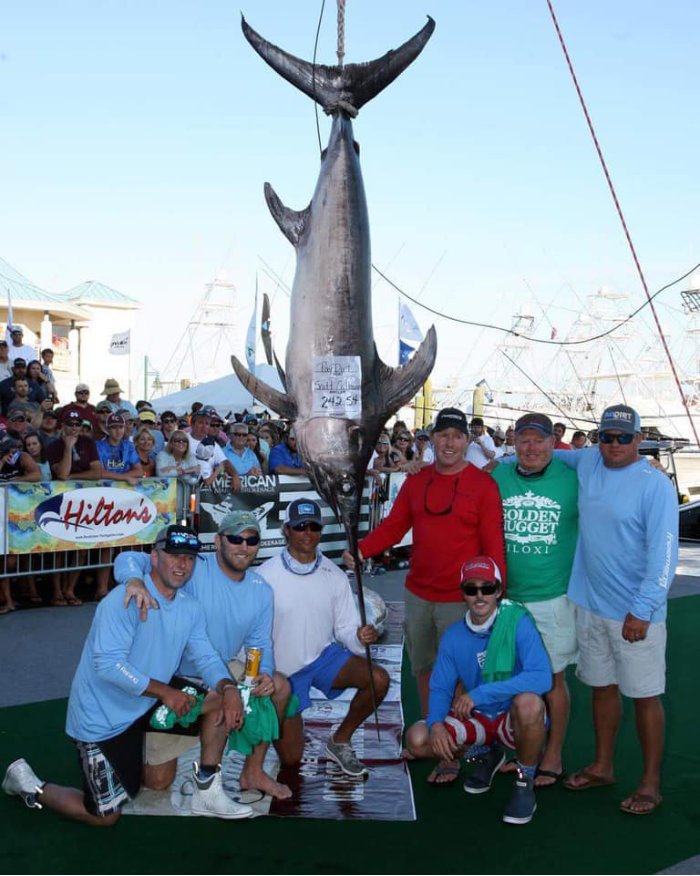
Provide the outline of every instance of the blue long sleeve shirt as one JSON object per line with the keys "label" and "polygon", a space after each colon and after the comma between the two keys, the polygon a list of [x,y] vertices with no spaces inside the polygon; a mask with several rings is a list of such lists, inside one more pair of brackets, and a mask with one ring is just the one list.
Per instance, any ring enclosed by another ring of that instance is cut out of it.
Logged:
{"label": "blue long sleeve shirt", "polygon": [[123,606],[123,591],[115,589],[98,605],[71,688],[65,730],[73,739],[96,742],[117,736],[144,714],[156,703],[156,699],[143,695],[151,679],[168,684],[184,657],[198,668],[197,673],[212,687],[229,674],[226,666],[215,651],[207,636],[202,608],[196,600],[180,590],[171,601],[160,596],[150,576],[145,576],[145,582],[150,594],[159,599],[161,609],[150,613],[145,623],[140,620],[138,611],[133,601],[126,610]]}
{"label": "blue long sleeve shirt", "polygon": [[483,683],[481,674],[486,652],[491,635],[492,627],[483,632],[473,632],[463,619],[449,627],[444,633],[439,645],[437,658],[431,674],[429,705],[427,724],[429,728],[435,723],[444,721],[453,701],[457,682],[461,681],[465,689],[472,697],[476,710],[492,717],[510,710],[514,696],[521,693],[533,693],[542,695],[551,689],[552,677],[550,660],[534,623],[528,614],[519,620],[516,632],[516,657],[512,676],[505,680]]}
{"label": "blue long sleeve shirt", "polygon": [[[248,569],[240,582],[233,581],[220,570],[215,553],[206,553],[196,561],[192,576],[182,589],[200,603],[204,613],[207,635],[224,663],[236,657],[242,648],[256,647],[262,649],[261,672],[271,675],[274,670],[274,655],[272,641],[273,607],[273,594],[269,585],[255,572]],[[131,577],[144,579],[151,562],[146,553],[125,551],[119,554],[114,565],[114,578],[122,585]],[[191,676],[199,675],[191,660],[185,658],[179,669],[180,674]]]}
{"label": "blue long sleeve shirt", "polygon": [[579,538],[568,591],[569,599],[601,617],[622,621],[629,612],[644,621],[663,622],[666,617],[668,591],[673,580],[678,557],[678,502],[672,483],[663,473],[655,469],[643,458],[623,468],[606,468],[597,447],[575,451],[555,451],[555,456],[576,470],[579,483]]}

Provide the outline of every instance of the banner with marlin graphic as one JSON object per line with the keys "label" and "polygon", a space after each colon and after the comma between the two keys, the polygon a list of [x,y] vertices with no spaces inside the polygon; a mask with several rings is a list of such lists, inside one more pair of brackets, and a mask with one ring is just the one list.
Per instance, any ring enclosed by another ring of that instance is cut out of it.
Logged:
{"label": "banner with marlin graphic", "polygon": [[10,554],[49,552],[70,549],[89,549],[97,546],[112,547],[153,543],[161,528],[176,522],[176,478],[145,478],[134,487],[123,481],[58,481],[34,483],[10,483],[7,487],[7,549]]}

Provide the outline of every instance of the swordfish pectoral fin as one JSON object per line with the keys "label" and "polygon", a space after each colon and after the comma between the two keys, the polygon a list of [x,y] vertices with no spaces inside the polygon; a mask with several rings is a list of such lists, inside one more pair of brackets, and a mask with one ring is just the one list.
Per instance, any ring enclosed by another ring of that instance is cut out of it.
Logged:
{"label": "swordfish pectoral fin", "polygon": [[280,229],[293,246],[297,247],[304,232],[311,210],[310,204],[304,211],[296,211],[285,206],[269,183],[265,183],[264,194],[269,209]]}
{"label": "swordfish pectoral fin", "polygon": [[379,361],[381,386],[387,418],[395,413],[415,395],[428,378],[434,366],[437,352],[437,338],[434,326],[431,326],[419,348],[407,364],[397,368],[392,368]]}
{"label": "swordfish pectoral fin", "polygon": [[235,356],[231,356],[231,362],[236,375],[245,388],[257,399],[283,417],[291,419],[296,419],[296,405],[289,396],[273,388],[250,373]]}

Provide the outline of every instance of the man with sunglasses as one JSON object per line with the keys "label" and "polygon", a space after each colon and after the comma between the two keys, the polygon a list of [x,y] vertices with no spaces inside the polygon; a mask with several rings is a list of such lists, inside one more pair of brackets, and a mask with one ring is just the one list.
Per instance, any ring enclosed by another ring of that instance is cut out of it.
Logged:
{"label": "man with sunglasses", "polygon": [[[232,511],[222,519],[215,540],[216,552],[203,554],[184,590],[201,604],[205,618],[207,634],[217,652],[238,680],[243,678],[243,668],[236,659],[241,649],[259,648],[262,652],[260,672],[254,681],[253,696],[270,696],[281,724],[289,700],[290,686],[286,678],[274,669],[275,664],[272,644],[273,598],[271,589],[260,576],[250,568],[258,553],[260,542],[260,526],[254,515],[246,511]],[[115,561],[114,574],[117,583],[127,585],[127,601],[134,597],[145,615],[148,610],[158,608],[157,602],[145,591],[144,578],[148,560],[144,553],[127,551],[120,554]],[[246,759],[240,778],[241,790],[258,790],[280,799],[287,799],[292,793],[287,786],[277,782],[263,770],[263,765],[268,743],[260,742]],[[177,757],[190,747],[186,739],[171,738],[149,750],[147,744],[147,759],[149,763],[162,763]],[[187,678],[196,674],[196,667],[186,657],[177,672]]]}
{"label": "man with sunglasses", "polygon": [[[112,591],[97,608],[71,688],[65,731],[76,746],[83,775],[83,791],[42,782],[23,758],[9,765],[2,787],[7,794],[20,796],[29,808],[49,807],[65,817],[93,826],[112,826],[119,818],[123,805],[138,794],[141,785],[157,790],[166,790],[175,778],[174,764],[153,765],[143,759],[144,737],[162,706],[182,720],[195,708],[200,710],[196,725],[188,722],[201,743],[201,763],[194,766],[192,814],[229,819],[251,817],[251,807],[234,802],[224,793],[219,765],[230,731],[241,725],[242,716],[237,688],[223,663],[207,638],[202,610],[198,602],[183,592],[202,546],[193,530],[175,524],[160,532],[149,559],[146,586],[150,595],[162,602],[162,609],[142,624],[135,604],[124,610],[122,592]],[[175,673],[183,657],[192,663],[209,686],[209,692],[194,688]],[[158,735],[167,736],[170,731],[162,730]]]}
{"label": "man with sunglasses", "polygon": [[503,815],[505,823],[524,824],[530,822],[536,809],[534,779],[537,762],[545,737],[545,709],[542,696],[551,687],[552,679],[548,656],[532,619],[523,606],[510,600],[503,600],[500,570],[490,557],[480,556],[464,564],[461,574],[461,588],[467,615],[448,629],[441,639],[430,683],[430,702],[427,720],[418,722],[408,729],[406,740],[409,752],[415,757],[424,758],[435,756],[448,760],[467,755],[476,761],[475,769],[463,785],[469,795],[488,792],[495,775],[505,758],[503,745],[516,750],[516,780],[511,799]]}
{"label": "man with sunglasses", "polygon": [[224,447],[224,454],[234,467],[239,476],[258,475],[262,474],[259,461],[255,454],[246,444],[248,433],[248,427],[241,423],[233,422],[229,429],[230,443]]}
{"label": "man with sunglasses", "polygon": [[67,480],[71,478],[83,480],[96,480],[105,477],[94,440],[81,434],[82,418],[78,412],[73,410],[61,416],[62,428],[61,437],[51,443],[47,448],[47,458],[55,479],[60,480]]}
{"label": "man with sunglasses", "polygon": [[[336,698],[347,688],[358,688],[347,714],[327,743],[325,754],[347,775],[358,777],[368,774],[367,768],[356,756],[351,745],[352,734],[372,712],[372,698],[364,648],[377,640],[377,629],[371,624],[362,626],[347,577],[336,565],[322,554],[319,548],[323,524],[320,506],[313,499],[301,498],[290,502],[286,509],[283,530],[287,544],[282,553],[263,564],[259,572],[274,591],[274,618],[273,635],[276,667],[288,676],[292,691],[299,699],[299,712],[285,721],[278,749],[283,765],[297,765],[301,759],[304,746],[304,732],[301,712],[311,704],[309,692],[312,686],[320,690],[329,698]],[[377,705],[385,698],[389,685],[389,677],[384,669],[375,665],[372,670]]]}
{"label": "man with sunglasses", "polygon": [[[77,383],[75,390],[75,401],[69,403],[62,408],[62,413],[67,413],[68,411],[75,410],[81,415],[82,419],[91,422],[93,426],[93,430],[97,427],[96,410],[94,405],[89,402],[90,389],[87,383]],[[110,403],[105,403],[108,407]]]}
{"label": "man with sunglasses", "polygon": [[577,606],[577,632],[579,644],[578,677],[592,688],[592,701],[597,755],[590,765],[570,775],[563,784],[570,790],[580,791],[614,783],[614,745],[621,718],[621,694],[634,700],[637,730],[643,754],[643,773],[637,789],[620,804],[625,813],[646,816],[660,806],[660,770],[664,745],[664,713],[660,697],[665,689],[666,610],[668,593],[675,571],[678,547],[678,501],[671,481],[640,456],[641,428],[639,413],[624,404],[606,408],[599,423],[599,446],[575,451],[555,451],[555,455],[576,471],[579,485],[579,541],[569,587],[569,597]]}
{"label": "man with sunglasses", "polygon": [[[371,557],[400,542],[407,531],[413,528],[413,546],[409,570],[406,580],[406,643],[417,684],[422,716],[427,715],[430,677],[440,639],[445,630],[463,616],[464,606],[459,584],[462,564],[475,556],[485,554],[493,557],[501,570],[505,568],[502,506],[498,488],[490,476],[465,460],[469,431],[465,414],[457,408],[445,408],[438,413],[432,435],[435,463],[408,477],[402,486],[389,515],[359,543],[361,557]],[[455,781],[458,773],[458,763],[440,763],[427,780],[432,783],[445,784]],[[346,551],[342,559],[351,568],[355,565],[352,556]]]}

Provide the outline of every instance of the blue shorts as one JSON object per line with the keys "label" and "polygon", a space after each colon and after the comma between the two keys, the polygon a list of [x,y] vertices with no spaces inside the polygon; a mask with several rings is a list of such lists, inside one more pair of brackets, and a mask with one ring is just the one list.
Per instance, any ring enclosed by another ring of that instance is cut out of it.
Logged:
{"label": "blue shorts", "polygon": [[345,689],[332,687],[333,682],[342,668],[353,655],[349,650],[335,643],[330,643],[312,663],[289,676],[292,692],[299,698],[300,704],[299,708],[300,712],[309,707],[311,703],[309,691],[312,686],[320,690],[330,699],[337,698]]}

